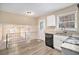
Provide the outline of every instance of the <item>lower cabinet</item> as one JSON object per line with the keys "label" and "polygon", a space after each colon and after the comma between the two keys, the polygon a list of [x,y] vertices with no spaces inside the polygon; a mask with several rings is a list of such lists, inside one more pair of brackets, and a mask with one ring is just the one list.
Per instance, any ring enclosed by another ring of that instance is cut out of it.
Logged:
{"label": "lower cabinet", "polygon": [[68,36],[56,35],[54,35],[54,48],[59,50],[63,50],[61,48],[61,46],[63,42]]}

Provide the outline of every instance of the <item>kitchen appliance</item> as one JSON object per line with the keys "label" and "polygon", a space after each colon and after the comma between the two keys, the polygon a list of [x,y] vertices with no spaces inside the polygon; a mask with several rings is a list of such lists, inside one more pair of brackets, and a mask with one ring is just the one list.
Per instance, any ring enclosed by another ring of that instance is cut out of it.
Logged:
{"label": "kitchen appliance", "polygon": [[79,37],[69,37],[63,42],[62,47],[62,51],[64,55],[79,55]]}
{"label": "kitchen appliance", "polygon": [[79,7],[79,2],[77,5],[78,9]]}
{"label": "kitchen appliance", "polygon": [[53,34],[45,33],[45,42],[46,46],[53,48],[54,48],[53,45]]}

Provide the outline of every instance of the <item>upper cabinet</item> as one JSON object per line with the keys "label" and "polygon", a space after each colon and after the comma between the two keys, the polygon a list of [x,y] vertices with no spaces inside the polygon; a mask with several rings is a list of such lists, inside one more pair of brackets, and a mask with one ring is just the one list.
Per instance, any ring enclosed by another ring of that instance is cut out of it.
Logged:
{"label": "upper cabinet", "polygon": [[55,15],[50,15],[52,16],[47,16],[47,26],[56,26]]}
{"label": "upper cabinet", "polygon": [[57,28],[65,30],[77,30],[77,12],[75,10],[74,12],[70,12],[65,14],[59,15],[57,18]]}

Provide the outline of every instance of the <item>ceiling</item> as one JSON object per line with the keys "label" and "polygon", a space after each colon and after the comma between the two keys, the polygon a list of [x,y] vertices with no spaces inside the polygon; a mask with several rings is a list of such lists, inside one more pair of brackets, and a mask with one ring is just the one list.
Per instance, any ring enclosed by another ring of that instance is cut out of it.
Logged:
{"label": "ceiling", "polygon": [[0,3],[0,10],[8,12],[20,14],[25,15],[24,12],[28,10],[30,10],[34,12],[33,18],[34,17],[36,17],[44,15],[49,12],[51,12],[64,8],[69,6],[73,4],[74,3]]}

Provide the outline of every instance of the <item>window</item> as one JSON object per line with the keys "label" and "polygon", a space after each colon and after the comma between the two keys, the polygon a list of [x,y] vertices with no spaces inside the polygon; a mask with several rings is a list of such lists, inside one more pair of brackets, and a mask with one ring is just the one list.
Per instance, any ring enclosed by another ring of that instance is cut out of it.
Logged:
{"label": "window", "polygon": [[70,13],[58,16],[58,28],[66,30],[75,30],[77,27],[76,23],[77,15],[76,17],[76,12],[71,12],[73,13]]}

